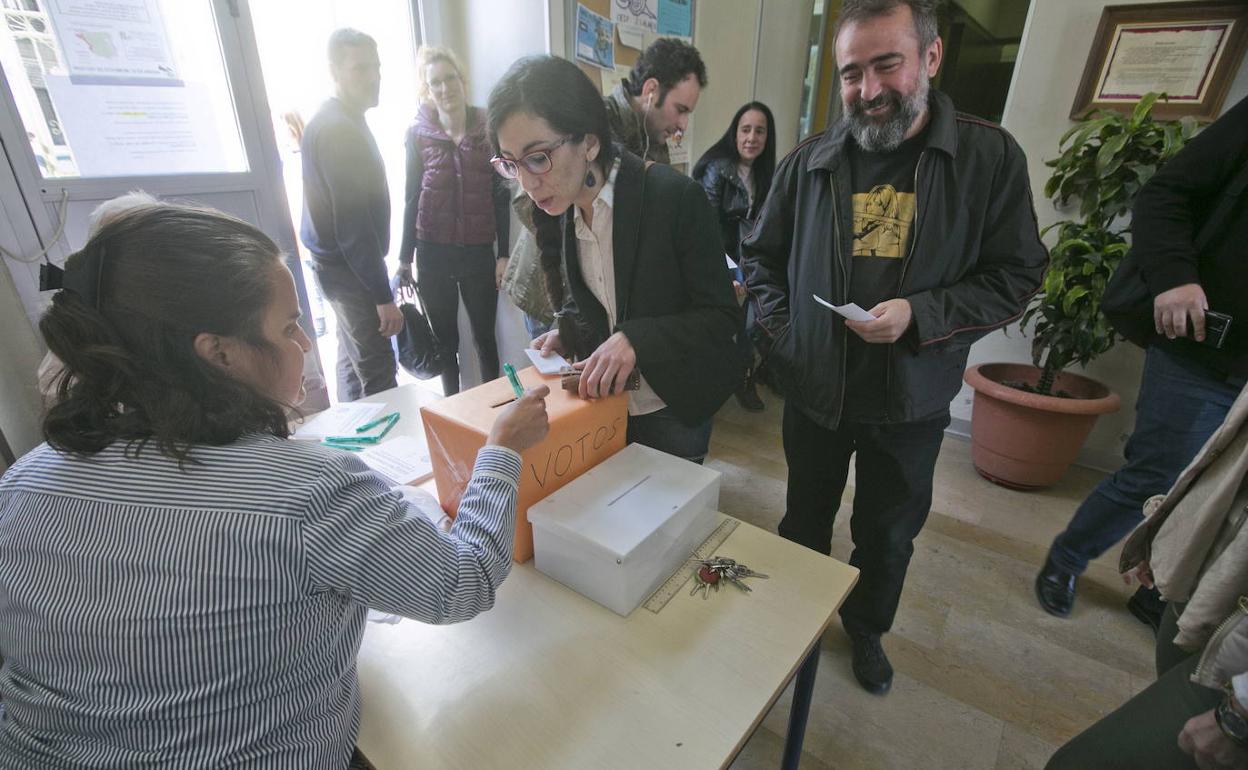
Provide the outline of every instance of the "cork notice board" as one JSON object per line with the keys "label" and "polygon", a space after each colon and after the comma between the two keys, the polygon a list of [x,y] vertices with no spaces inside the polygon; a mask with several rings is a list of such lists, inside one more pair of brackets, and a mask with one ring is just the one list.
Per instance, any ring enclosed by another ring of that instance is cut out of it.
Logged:
{"label": "cork notice board", "polygon": [[[647,30],[640,41],[634,40],[628,42],[640,45],[640,49],[624,42],[621,38],[618,26],[614,33],[614,55],[615,73],[577,60],[578,65],[600,89],[605,95],[611,91],[618,80],[627,73],[639,56],[641,51],[661,35]],[[565,3],[568,58],[576,61],[577,6],[580,5],[593,12],[609,19],[613,17],[614,5],[624,9],[633,4],[630,0],[569,0]],[[649,7],[656,7],[661,0],[650,0]],[[695,0],[689,0],[691,17]]]}

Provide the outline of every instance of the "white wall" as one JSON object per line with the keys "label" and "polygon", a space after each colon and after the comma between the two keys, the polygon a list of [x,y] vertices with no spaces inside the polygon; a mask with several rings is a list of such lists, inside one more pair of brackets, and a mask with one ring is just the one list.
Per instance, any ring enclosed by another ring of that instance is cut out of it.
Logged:
{"label": "white wall", "polygon": [[803,78],[807,68],[808,39],[814,0],[700,0],[695,5],[694,43],[707,66],[709,85],[700,98],[694,117],[691,135],[691,157],[695,160],[723,134],[736,111],[742,104],[755,99],[770,106],[777,123],[777,158],[783,157],[796,143]]}
{"label": "white wall", "polygon": [[[1026,153],[1040,227],[1070,216],[1056,210],[1051,202],[1043,197],[1043,187],[1049,173],[1043,161],[1057,155],[1057,141],[1071,123],[1068,117],[1103,7],[1108,4],[1099,0],[1033,0],[1002,124],[1014,135]],[[1100,419],[1079,460],[1085,465],[1112,470],[1121,464],[1121,449],[1134,424],[1134,402],[1142,365],[1142,351],[1128,343],[1121,343],[1091,364],[1085,373],[1112,387],[1124,398],[1121,412]],[[1013,327],[986,337],[971,349],[970,364],[992,361],[1030,362],[1030,340]],[[971,391],[966,386],[952,404],[954,428],[964,428],[971,415]],[[1248,95],[1248,66],[1242,65],[1224,105],[1224,110]]]}

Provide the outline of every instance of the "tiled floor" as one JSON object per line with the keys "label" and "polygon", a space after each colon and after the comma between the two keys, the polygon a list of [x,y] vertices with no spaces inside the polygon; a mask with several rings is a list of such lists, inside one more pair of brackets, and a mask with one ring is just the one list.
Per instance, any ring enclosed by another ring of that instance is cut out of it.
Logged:
{"label": "tiled floor", "polygon": [[[992,485],[975,475],[967,442],[947,437],[937,466],[933,510],[916,546],[894,631],[883,641],[897,672],[892,692],[883,699],[863,692],[851,677],[848,641],[836,622],[824,637],[813,704],[805,741],[802,768],[954,768],[968,770],[1041,768],[1056,747],[1152,681],[1152,633],[1123,609],[1130,592],[1117,577],[1115,549],[1094,563],[1082,580],[1073,618],[1063,621],[1044,614],[1033,597],[1032,581],[1049,543],[1102,474],[1074,467],[1057,487],[1025,494]],[[780,401],[764,393],[769,408],[761,414],[746,413],[730,400],[717,418],[708,465],[724,473],[721,506],[725,512],[773,531],[783,513],[786,472],[780,437]],[[736,770],[777,767],[790,705],[788,692],[778,701],[732,767]],[[833,556],[847,561],[852,546],[848,536],[848,510],[844,507],[834,535]]]}

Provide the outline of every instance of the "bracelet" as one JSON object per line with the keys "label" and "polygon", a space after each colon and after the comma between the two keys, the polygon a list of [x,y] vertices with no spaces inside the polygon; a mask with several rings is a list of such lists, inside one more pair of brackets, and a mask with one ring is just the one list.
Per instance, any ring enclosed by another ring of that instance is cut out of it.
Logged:
{"label": "bracelet", "polygon": [[1228,694],[1214,710],[1215,721],[1219,728],[1225,736],[1241,747],[1248,748],[1248,720],[1236,711],[1232,703],[1233,695]]}

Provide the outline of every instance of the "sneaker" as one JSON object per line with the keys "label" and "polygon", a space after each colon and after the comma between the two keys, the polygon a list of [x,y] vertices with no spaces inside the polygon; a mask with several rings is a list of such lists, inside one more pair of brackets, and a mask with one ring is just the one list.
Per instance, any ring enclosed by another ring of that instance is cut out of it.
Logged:
{"label": "sneaker", "polygon": [[884,695],[890,690],[893,679],[894,671],[882,647],[879,635],[872,634],[868,635],[851,635],[852,649],[852,669],[855,677],[861,686],[870,693],[877,695]]}
{"label": "sneaker", "polygon": [[1154,634],[1158,633],[1165,602],[1161,598],[1159,592],[1154,588],[1148,588],[1141,586],[1129,600],[1126,607],[1134,617],[1152,628]]}
{"label": "sneaker", "polygon": [[747,377],[743,384],[735,393],[735,397],[740,406],[747,411],[752,412],[759,412],[764,411],[765,405],[758,393],[752,377]]}
{"label": "sneaker", "polygon": [[1066,618],[1071,614],[1075,597],[1077,578],[1075,574],[1064,571],[1056,565],[1048,558],[1035,580],[1035,591],[1038,602],[1046,612],[1057,617]]}

